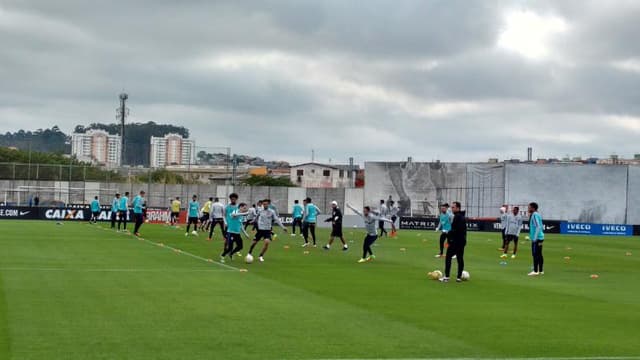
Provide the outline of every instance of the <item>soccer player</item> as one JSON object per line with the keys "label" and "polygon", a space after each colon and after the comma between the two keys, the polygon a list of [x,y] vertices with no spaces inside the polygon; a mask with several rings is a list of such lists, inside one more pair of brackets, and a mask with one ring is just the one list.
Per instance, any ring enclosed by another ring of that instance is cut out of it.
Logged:
{"label": "soccer player", "polygon": [[125,192],[125,195],[120,197],[120,200],[118,210],[119,219],[118,220],[118,231],[120,231],[122,222],[124,225],[123,229],[122,231],[126,232],[127,225],[128,207],[128,200],[129,192]]}
{"label": "soccer player", "polygon": [[97,223],[98,218],[100,214],[100,204],[98,198],[99,197],[95,195],[94,200],[92,200],[90,204],[91,212],[91,217],[90,222],[95,223],[93,224]]}
{"label": "soccer player", "polygon": [[507,218],[506,227],[506,242],[504,252],[501,256],[504,260],[508,255],[508,251],[510,243],[513,242],[514,246],[513,252],[511,258],[515,260],[518,248],[519,236],[522,226],[522,217],[519,213],[519,207],[515,206],[517,207],[513,207],[512,212]]}
{"label": "soccer player", "polygon": [[445,272],[444,277],[439,281],[444,282],[449,282],[449,279],[453,257],[456,256],[458,265],[456,282],[462,282],[462,273],[464,269],[464,255],[467,239],[467,230],[465,212],[461,210],[461,203],[456,201],[452,203],[452,209],[454,216],[448,238],[449,242],[449,246],[447,250],[445,261]]}
{"label": "soccer player", "polygon": [[[386,205],[384,200],[380,200],[379,215],[382,217],[386,217],[388,214],[388,209]],[[379,220],[378,225],[380,232],[379,238],[380,237],[384,236],[388,235],[388,234],[385,228],[385,221],[380,221]]]}
{"label": "soccer player", "polygon": [[378,237],[376,229],[376,223],[379,223],[380,221],[387,222],[391,222],[391,220],[382,217],[372,211],[369,206],[365,206],[362,213],[349,204],[346,205],[355,213],[363,218],[367,234],[364,240],[363,245],[363,254],[362,258],[357,263],[362,263],[374,260],[375,256],[372,251],[371,247]]}
{"label": "soccer player", "polygon": [[171,203],[171,204],[170,208],[171,212],[170,222],[171,226],[175,226],[178,223],[179,219],[180,210],[181,206],[181,202],[179,197],[176,197]]}
{"label": "soccer player", "polygon": [[544,275],[543,264],[544,261],[543,256],[543,243],[545,238],[543,228],[543,221],[541,216],[538,211],[539,207],[537,203],[533,202],[528,205],[528,211],[530,215],[530,222],[529,226],[530,232],[530,238],[532,245],[533,267],[533,271],[528,274],[530,276]]}
{"label": "soccer player", "polygon": [[244,228],[245,232],[246,230],[250,225],[254,225],[255,227],[255,221],[257,217],[257,211],[256,206],[254,203],[252,206],[248,208],[246,217],[244,219]]}
{"label": "soccer player", "polygon": [[449,205],[447,202],[440,207],[439,221],[438,225],[435,231],[441,231],[440,239],[439,244],[440,244],[440,248],[439,254],[434,257],[439,258],[444,257],[444,253],[445,243],[448,239],[448,235],[451,230],[451,226],[453,218],[454,217],[452,212],[450,212]]}
{"label": "soccer player", "polygon": [[197,230],[197,225],[198,225],[200,205],[197,199],[197,195],[194,194],[191,201],[188,204],[188,218],[186,231],[185,236],[189,236],[190,225],[193,224],[194,226],[194,230]]}
{"label": "soccer player", "polygon": [[312,198],[308,197],[304,200],[305,208],[303,219],[303,228],[302,230],[305,243],[301,247],[306,247],[309,245],[308,238],[310,232],[313,242],[313,246],[316,247],[316,235],[315,231],[316,229],[317,215],[320,214],[320,209],[314,204],[313,204],[311,199]]}
{"label": "soccer player", "polygon": [[343,223],[343,215],[336,201],[332,201],[331,205],[332,209],[332,216],[325,221],[332,223],[332,230],[328,244],[323,247],[325,250],[329,250],[333,242],[336,237],[340,239],[343,245],[343,251],[348,250],[348,246],[343,236],[342,221]]}
{"label": "soccer player", "polygon": [[388,212],[392,221],[391,228],[392,226],[391,237],[396,237],[397,233],[396,223],[398,219],[398,214],[400,210],[400,209],[393,200],[388,200]]}
{"label": "soccer player", "polygon": [[229,195],[230,202],[225,209],[225,221],[227,230],[226,233],[226,239],[223,253],[221,255],[221,262],[225,263],[225,256],[229,256],[231,260],[235,254],[242,250],[243,246],[243,241],[240,233],[243,232],[242,221],[244,216],[248,215],[246,204],[244,202],[237,206],[238,195],[234,193]]}
{"label": "soccer player", "polygon": [[134,236],[140,236],[139,230],[144,220],[144,205],[145,201],[144,197],[145,195],[145,191],[140,191],[139,195],[135,197],[132,203],[133,210],[135,222],[134,231]]}
{"label": "soccer player", "polygon": [[[223,223],[223,229],[227,229],[228,223],[229,219],[230,221],[230,216],[233,211],[238,209],[237,201],[239,196],[235,193],[233,193],[229,195],[229,204],[224,208]],[[225,241],[226,239],[226,230],[225,231]]]}
{"label": "soccer player", "polygon": [[301,234],[302,232],[302,222],[304,210],[302,206],[299,204],[299,200],[294,200],[293,213],[292,233],[291,236],[296,236],[296,226],[298,226]]}
{"label": "soccer player", "polygon": [[264,255],[268,249],[272,238],[272,231],[273,223],[277,224],[282,228],[284,232],[288,232],[286,228],[282,223],[280,219],[277,215],[269,206],[270,201],[267,199],[262,201],[263,208],[258,212],[257,223],[258,230],[250,248],[249,253],[251,255],[256,245],[260,240],[264,239],[265,243],[259,256],[259,261],[264,263]]}
{"label": "soccer player", "polygon": [[503,252],[506,246],[506,232],[508,213],[508,205],[505,204],[500,210],[500,223],[502,238],[502,246],[499,250]]}
{"label": "soccer player", "polygon": [[115,229],[116,219],[117,221],[120,199],[120,194],[116,193],[114,198],[112,201],[111,212],[110,217],[111,215],[111,229]]}
{"label": "soccer player", "polygon": [[219,225],[221,229],[223,237],[224,239],[225,233],[225,226],[224,228],[225,220],[225,206],[218,200],[220,199],[216,197],[211,207],[211,213],[212,221],[209,234],[208,240],[212,240],[214,233],[216,225]]}
{"label": "soccer player", "polygon": [[210,215],[211,207],[213,202],[213,198],[211,196],[207,202],[206,201],[201,211],[202,215],[200,219],[201,225],[200,230],[202,231],[206,231],[210,225]]}

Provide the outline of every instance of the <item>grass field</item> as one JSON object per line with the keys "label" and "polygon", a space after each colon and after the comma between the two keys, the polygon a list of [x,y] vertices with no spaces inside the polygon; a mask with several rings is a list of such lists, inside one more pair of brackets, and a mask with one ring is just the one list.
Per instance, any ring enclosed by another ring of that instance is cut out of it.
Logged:
{"label": "grass field", "polygon": [[[239,259],[225,266],[206,259],[217,260],[222,246],[220,239],[208,243],[204,236],[185,238],[183,231],[159,225],[143,225],[143,240],[108,230],[106,226],[71,223],[2,221],[0,243],[0,359],[237,359],[512,358],[637,358],[640,354],[640,239],[634,238],[549,236],[545,244],[545,277],[527,278],[531,265],[529,243],[522,244],[519,258],[500,266],[497,234],[471,233],[466,255],[471,282],[443,284],[427,280],[426,272],[443,268],[443,260],[433,258],[438,243],[435,232],[402,231],[397,239],[380,239],[375,249],[377,261],[358,265],[363,231],[345,232],[352,248],[346,253],[336,248],[326,252],[319,247],[304,255],[299,239],[280,234],[263,263],[245,264]],[[326,241],[327,232],[320,231],[321,245]],[[590,274],[600,274],[599,280],[590,279]]]}

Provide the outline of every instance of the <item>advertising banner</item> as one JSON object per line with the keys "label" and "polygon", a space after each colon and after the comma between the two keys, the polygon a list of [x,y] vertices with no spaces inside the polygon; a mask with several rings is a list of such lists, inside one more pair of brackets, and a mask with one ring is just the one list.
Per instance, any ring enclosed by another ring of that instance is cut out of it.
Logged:
{"label": "advertising banner", "polygon": [[[400,229],[413,230],[435,230],[438,225],[438,220],[433,217],[401,217],[400,222]],[[467,230],[470,231],[493,232],[501,232],[501,226],[499,220],[467,218]],[[545,233],[560,233],[560,226],[561,222],[553,220],[544,221]],[[522,232],[529,232],[529,226],[528,221],[524,221],[522,228]]]}
{"label": "advertising banner", "polygon": [[0,219],[17,220],[34,220],[39,218],[37,208],[25,207],[0,207]]}
{"label": "advertising banner", "polygon": [[634,232],[634,228],[632,225],[610,224],[575,223],[569,222],[561,222],[561,234],[584,235],[616,236],[632,236]]}

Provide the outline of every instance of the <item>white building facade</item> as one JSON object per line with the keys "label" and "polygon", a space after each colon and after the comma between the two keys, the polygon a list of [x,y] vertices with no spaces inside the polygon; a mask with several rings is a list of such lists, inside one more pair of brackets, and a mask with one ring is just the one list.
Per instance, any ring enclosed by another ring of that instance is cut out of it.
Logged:
{"label": "white building facade", "polygon": [[290,181],[297,186],[307,188],[348,188],[355,187],[355,180],[358,166],[340,165],[330,165],[314,163],[306,163],[297,165],[291,167],[290,172]]}
{"label": "white building facade", "polygon": [[195,156],[195,141],[186,139],[178,134],[171,133],[161,137],[151,137],[150,144],[150,166],[153,168],[158,168],[175,165],[183,165],[194,164]]}
{"label": "white building facade", "polygon": [[93,164],[111,167],[116,167],[120,166],[121,144],[121,137],[118,135],[112,135],[103,130],[92,129],[82,133],[72,133],[72,155],[76,157],[79,161],[88,162]]}

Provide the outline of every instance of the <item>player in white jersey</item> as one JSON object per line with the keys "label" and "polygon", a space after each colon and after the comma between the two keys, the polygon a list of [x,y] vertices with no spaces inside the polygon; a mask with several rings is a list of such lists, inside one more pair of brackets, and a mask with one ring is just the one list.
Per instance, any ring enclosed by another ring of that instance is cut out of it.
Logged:
{"label": "player in white jersey", "polygon": [[216,225],[219,225],[222,231],[223,239],[226,238],[225,221],[225,206],[220,202],[219,198],[216,197],[211,207],[211,215],[210,213],[211,221],[211,225],[208,240],[210,240],[213,238],[214,232]]}
{"label": "player in white jersey", "polygon": [[364,240],[363,245],[363,254],[362,258],[357,263],[362,263],[370,261],[375,259],[375,256],[372,251],[371,247],[378,237],[376,230],[376,223],[381,221],[384,222],[391,222],[391,220],[384,218],[379,215],[374,213],[368,206],[364,207],[363,212],[359,211],[349,204],[347,205],[353,212],[362,217],[364,221],[367,234]]}
{"label": "player in white jersey", "polygon": [[[378,212],[380,217],[386,218],[388,214],[388,208],[386,204],[385,206],[385,200],[380,200],[380,206]],[[385,221],[380,220],[378,223],[378,227],[380,231],[379,236],[380,237],[388,235],[388,233],[385,228]]]}
{"label": "player in white jersey", "polygon": [[388,203],[388,216],[392,222],[391,224],[392,230],[390,236],[394,238],[397,234],[397,232],[396,223],[398,219],[398,214],[400,210],[400,209],[393,200],[389,200]]}
{"label": "player in white jersey", "polygon": [[264,238],[265,243],[259,255],[259,261],[264,263],[264,255],[268,249],[273,236],[272,232],[273,224],[276,223],[287,233],[287,230],[274,210],[269,207],[270,203],[270,200],[266,199],[262,201],[263,208],[259,210],[256,221],[258,230],[249,251],[251,255],[257,243]]}
{"label": "player in white jersey", "polygon": [[511,258],[514,259],[516,258],[518,247],[519,237],[522,227],[523,221],[522,217],[519,213],[519,207],[513,207],[512,213],[507,216],[506,221],[505,233],[506,239],[503,253],[500,258],[507,258],[510,243],[513,242],[514,246],[513,252]]}

